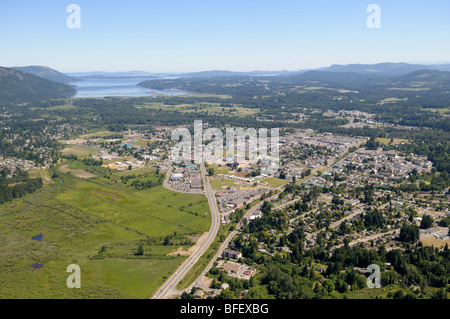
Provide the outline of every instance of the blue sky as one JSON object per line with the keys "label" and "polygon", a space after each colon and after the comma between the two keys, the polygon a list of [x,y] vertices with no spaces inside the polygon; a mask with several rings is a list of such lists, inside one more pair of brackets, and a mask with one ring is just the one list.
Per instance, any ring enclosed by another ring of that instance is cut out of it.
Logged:
{"label": "blue sky", "polygon": [[[141,70],[153,72],[184,72],[219,69],[239,71],[264,70],[294,70],[327,66],[334,64],[391,62],[431,62],[450,61],[450,0],[308,0],[128,0],[124,1],[86,0],[0,0],[0,66],[46,65],[64,72]],[[81,29],[69,29],[66,24],[68,5],[74,3],[81,7]],[[369,29],[365,23],[369,15],[365,9],[373,3],[381,7],[381,29]]]}

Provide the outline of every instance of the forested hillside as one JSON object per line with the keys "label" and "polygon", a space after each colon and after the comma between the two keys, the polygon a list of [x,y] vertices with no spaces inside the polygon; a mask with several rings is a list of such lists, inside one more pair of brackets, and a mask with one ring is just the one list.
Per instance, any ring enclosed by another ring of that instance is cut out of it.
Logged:
{"label": "forested hillside", "polygon": [[51,81],[37,76],[12,69],[0,67],[0,104],[10,104],[27,103],[59,98],[70,97],[76,93],[75,89],[67,85]]}

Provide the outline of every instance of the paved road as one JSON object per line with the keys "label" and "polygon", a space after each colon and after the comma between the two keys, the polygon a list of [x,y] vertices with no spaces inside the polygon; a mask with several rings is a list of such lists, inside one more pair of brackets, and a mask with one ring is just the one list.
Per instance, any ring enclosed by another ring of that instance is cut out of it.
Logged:
{"label": "paved road", "polygon": [[[357,239],[350,242],[348,244],[350,247],[362,242],[368,242],[372,240],[378,239],[378,238],[393,234],[399,235],[400,233],[400,229],[393,229],[395,230],[391,230],[384,233],[380,233]],[[345,244],[342,244],[332,247],[332,249],[336,249],[341,247]],[[387,250],[393,249],[391,248],[387,248]]]}
{"label": "paved road", "polygon": [[[209,289],[203,282],[204,278],[208,272],[212,267],[218,258],[219,259],[223,254],[223,251],[227,248],[232,240],[237,234],[243,226],[243,220],[248,218],[256,211],[260,209],[265,201],[271,201],[276,199],[280,195],[277,193],[271,197],[264,200],[254,206],[249,210],[247,212],[241,220],[237,225],[235,229],[228,236],[222,244],[214,257],[213,257],[208,265],[194,283],[189,286],[185,291],[189,292],[194,286],[202,288]],[[281,186],[273,190],[281,190],[285,186]]]}
{"label": "paved road", "polygon": [[205,192],[198,190],[196,190],[182,191],[178,189],[172,187],[170,183],[169,184],[169,180],[172,175],[172,171],[173,169],[171,164],[167,164],[168,168],[168,170],[166,174],[166,177],[163,183],[163,187],[171,191],[186,194],[200,194]]}
{"label": "paved road", "polygon": [[[251,208],[245,215],[242,220],[230,234],[222,244],[216,254],[194,283],[184,290],[180,291],[176,289],[176,285],[182,280],[212,243],[218,232],[221,220],[215,196],[208,178],[204,164],[201,167],[205,192],[204,192],[207,197],[211,212],[212,220],[211,227],[207,237],[199,247],[176,271],[160,288],[152,297],[154,299],[166,299],[180,294],[184,291],[189,292],[194,286],[204,288],[209,288],[203,283],[203,279],[206,274],[212,267],[216,260],[222,256],[223,252],[237,233],[243,226],[242,221],[249,218],[256,210],[260,209],[264,201]],[[178,191],[171,188],[168,182],[172,170],[169,164],[169,169],[163,186],[174,191]],[[265,200],[268,201],[274,200],[280,195],[276,194]],[[315,176],[316,170],[313,174],[297,183],[303,182]],[[285,186],[281,186],[273,190],[281,190]],[[282,206],[286,206],[296,201],[294,200]],[[338,162],[342,161],[348,154],[346,154]]]}
{"label": "paved road", "polygon": [[[222,256],[223,252],[229,245],[231,241],[237,234],[243,226],[242,220],[246,219],[248,220],[253,213],[261,208],[264,202],[264,200],[253,207],[245,214],[240,223],[237,225],[235,230],[231,232],[224,242],[223,242],[215,256],[212,259],[208,265],[194,283],[189,286],[185,291],[188,292],[194,287],[198,287],[207,289],[210,288],[206,286],[203,281],[204,278],[208,272],[212,267],[216,261],[218,259]],[[300,199],[296,199],[280,205],[274,209],[288,206],[294,203]],[[302,180],[297,182],[296,184],[306,181],[311,178],[315,177],[317,170],[313,171],[311,175],[306,178]],[[265,201],[271,201],[276,199],[279,195],[278,193],[269,198],[265,199]],[[284,189],[285,185],[273,189],[275,190],[280,190]],[[344,158],[348,155],[346,154]],[[212,199],[215,201],[215,198]]]}
{"label": "paved road", "polygon": [[[186,260],[176,271],[160,288],[152,297],[154,299],[167,299],[178,294],[182,293],[176,289],[176,286],[191,269],[209,247],[214,240],[218,232],[220,225],[220,215],[214,193],[206,173],[206,169],[203,163],[200,167],[202,173],[204,188],[205,189],[204,193],[207,197],[211,213],[212,220],[210,229],[207,236],[191,256],[189,256]],[[171,170],[169,168],[168,175],[169,176]]]}

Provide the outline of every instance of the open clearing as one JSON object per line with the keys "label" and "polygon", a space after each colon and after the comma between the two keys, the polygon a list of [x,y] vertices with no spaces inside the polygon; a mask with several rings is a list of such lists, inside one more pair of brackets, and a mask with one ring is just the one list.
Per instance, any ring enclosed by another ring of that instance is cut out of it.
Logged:
{"label": "open clearing", "polygon": [[446,244],[450,245],[450,239],[444,240],[439,239],[435,238],[428,238],[421,240],[421,241],[424,246],[425,246],[444,247]]}
{"label": "open clearing", "polygon": [[273,188],[276,188],[284,185],[288,183],[289,181],[284,179],[274,178],[276,177],[272,177],[264,179],[263,179],[259,181],[260,183],[261,184],[268,183],[268,187],[269,186]]}
{"label": "open clearing", "polygon": [[229,187],[238,186],[242,184],[233,180],[228,179],[216,178],[210,178],[212,188],[215,190],[222,190],[225,188]]}
{"label": "open clearing", "polygon": [[42,179],[44,186],[51,184],[53,182],[49,174],[49,173],[48,169],[44,169],[43,168],[39,169],[32,169],[28,171],[30,177],[33,178],[42,178]]}
{"label": "open clearing", "polygon": [[232,114],[235,116],[246,116],[253,115],[259,112],[261,109],[244,107],[233,103],[232,107],[224,107],[220,106],[220,103],[201,103],[193,105],[185,104],[171,105],[167,105],[162,103],[156,102],[151,103],[146,103],[139,107],[142,108],[152,109],[166,111],[177,111],[187,113],[191,113],[195,112],[202,113],[207,113],[213,115],[223,115]]}
{"label": "open clearing", "polygon": [[175,251],[170,252],[168,255],[169,256],[174,256],[178,255],[183,256],[189,256],[193,253],[194,253],[196,249],[200,246],[207,236],[209,232],[205,232],[204,234],[196,239],[196,243],[195,245],[190,247],[187,251],[183,249],[185,248],[184,247],[180,247]]}
{"label": "open clearing", "polygon": [[98,150],[96,150],[96,149],[78,145],[72,145],[65,148],[62,151],[63,154],[70,154],[75,155],[80,157],[85,156],[94,155],[98,154]]}
{"label": "open clearing", "polygon": [[388,103],[394,103],[399,102],[406,101],[409,99],[407,98],[386,98],[382,100],[378,103],[381,105]]}
{"label": "open clearing", "polygon": [[[390,144],[391,140],[392,139],[386,138],[377,138],[377,142],[378,141],[383,144],[386,145]],[[408,143],[408,140],[404,139],[399,139],[395,138],[393,141],[394,146],[395,145],[404,143]]]}
{"label": "open clearing", "polygon": [[97,131],[99,132],[95,132],[86,134],[80,136],[80,138],[85,139],[97,138],[101,138],[112,135],[117,135],[117,132],[107,131]]}
{"label": "open clearing", "polygon": [[79,178],[85,179],[94,178],[97,176],[93,174],[81,169],[70,169],[68,164],[63,164],[59,169],[61,172],[66,173],[70,173]]}
{"label": "open clearing", "polygon": [[[180,194],[169,191],[160,186],[140,191],[116,181],[93,178],[88,180],[62,174],[43,189],[0,206],[0,298],[148,298],[179,265],[185,260],[186,256],[168,255],[181,245],[162,245],[166,236],[176,234],[179,239],[197,237],[209,230],[211,221],[208,203],[203,195]],[[81,267],[82,289],[67,289],[67,266],[74,263]],[[144,255],[135,256],[140,242],[143,247]],[[31,238],[41,233],[44,237],[41,242]],[[43,265],[41,269],[32,269],[35,264]],[[188,252],[190,246],[183,246]]]}
{"label": "open clearing", "polygon": [[433,112],[441,114],[446,114],[450,113],[450,107],[446,107],[448,108],[422,108],[422,110]]}
{"label": "open clearing", "polygon": [[422,88],[419,87],[415,88],[389,88],[389,90],[394,91],[409,91],[413,92],[428,91],[431,89],[429,88]]}

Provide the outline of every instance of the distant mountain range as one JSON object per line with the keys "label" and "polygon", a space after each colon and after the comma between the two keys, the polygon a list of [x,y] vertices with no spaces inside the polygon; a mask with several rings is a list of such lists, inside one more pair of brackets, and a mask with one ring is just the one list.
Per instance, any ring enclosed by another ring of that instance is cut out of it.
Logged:
{"label": "distant mountain range", "polygon": [[418,64],[396,63],[382,63],[378,64],[360,64],[338,65],[333,65],[326,68],[321,68],[317,71],[342,72],[353,72],[361,74],[380,76],[388,77],[399,76],[405,75],[413,72],[425,69],[431,70],[446,71],[450,71],[450,64],[442,64],[430,65]]}
{"label": "distant mountain range", "polygon": [[109,72],[99,71],[96,71],[92,72],[84,72],[68,73],[66,74],[73,77],[82,78],[105,78],[128,77],[160,77],[167,76],[167,74],[158,73],[154,73],[143,71],[138,71],[116,72]]}
{"label": "distant mountain range", "polygon": [[13,67],[13,69],[38,76],[45,79],[61,83],[67,83],[71,82],[80,81],[81,79],[74,77],[69,76],[67,75],[45,66],[27,66],[23,67]]}
{"label": "distant mountain range", "polygon": [[362,71],[359,73],[354,71],[350,72],[326,71],[310,71],[303,73],[289,74],[275,77],[274,80],[281,81],[285,81],[300,84],[304,84],[319,83],[334,86],[363,86],[367,87],[385,83],[391,83],[406,86],[410,86],[415,84],[421,86],[425,81],[427,86],[444,85],[450,85],[450,72],[444,71],[425,69],[421,69],[405,74],[396,71],[392,72],[386,71],[374,74]]}
{"label": "distant mountain range", "polygon": [[70,86],[43,78],[38,76],[10,68],[6,68],[0,67],[0,104],[16,104],[34,102],[45,100],[69,97],[75,94],[77,91]]}
{"label": "distant mountain range", "polygon": [[213,71],[206,71],[190,73],[185,73],[181,74],[181,76],[186,77],[213,77],[234,76],[270,76],[286,74],[291,73],[290,71],[263,71],[241,72],[237,72],[222,70],[215,70]]}
{"label": "distant mountain range", "polygon": [[[31,66],[8,68],[0,67],[0,103],[22,103],[56,98],[69,97],[75,94],[76,90],[69,85],[63,84],[90,78],[109,78],[132,77],[163,78],[171,77],[178,78],[220,78],[257,76],[262,77],[270,77],[275,81],[287,81],[295,83],[324,82],[333,85],[362,83],[366,86],[374,85],[384,78],[400,84],[424,81],[440,85],[450,85],[450,64],[436,64],[432,65],[400,63],[380,63],[378,64],[363,64],[333,65],[329,67],[312,70],[288,71],[267,71],[237,72],[222,70],[218,70],[188,73],[154,73],[142,71],[116,72],[96,72],[74,73],[65,74],[44,66]],[[149,84],[155,85],[156,81]]]}
{"label": "distant mountain range", "polygon": [[325,67],[316,69],[310,69],[295,71],[264,71],[242,72],[238,72],[219,70],[188,73],[181,74],[178,76],[187,77],[202,77],[247,76],[294,76],[310,72],[323,72],[346,73],[362,74],[363,75],[383,77],[392,77],[405,75],[415,71],[423,70],[424,69],[442,71],[450,71],[450,64],[435,64],[431,65],[423,64],[393,63],[381,63],[377,64],[360,64],[338,65],[333,65],[329,67]]}
{"label": "distant mountain range", "polygon": [[[372,76],[385,77],[392,77],[405,75],[415,71],[423,70],[424,69],[442,71],[450,71],[450,64],[419,64],[397,63],[380,63],[378,64],[363,64],[333,65],[329,67],[325,67],[316,69],[310,69],[295,71],[289,71],[285,70],[277,71],[259,71],[239,72],[223,70],[218,70],[183,73],[155,73],[143,71],[113,72],[107,72],[99,71],[89,72],[67,73],[68,76],[78,78],[94,78],[139,77],[161,78],[164,77],[185,77],[206,78],[219,77],[242,76],[293,76],[314,71],[342,73],[354,73]],[[39,74],[32,73],[38,76]]]}
{"label": "distant mountain range", "polygon": [[397,63],[380,63],[378,64],[359,64],[337,65],[315,69],[310,69],[295,71],[260,71],[238,72],[223,70],[217,70],[196,72],[184,73],[155,73],[144,71],[111,72],[97,71],[90,72],[62,73],[47,67],[39,66],[13,67],[15,69],[54,81],[64,83],[72,82],[86,78],[106,78],[129,77],[147,77],[151,78],[174,77],[218,77],[241,76],[293,76],[309,72],[319,71],[322,72],[348,73],[354,73],[373,76],[388,77],[402,76],[417,71],[427,69],[427,70],[450,71],[450,64],[419,64]]}
{"label": "distant mountain range", "polygon": [[395,78],[393,79],[402,83],[413,84],[419,84],[425,82],[429,84],[440,85],[450,86],[450,72],[434,70],[418,70],[420,71],[415,71],[403,76]]}

